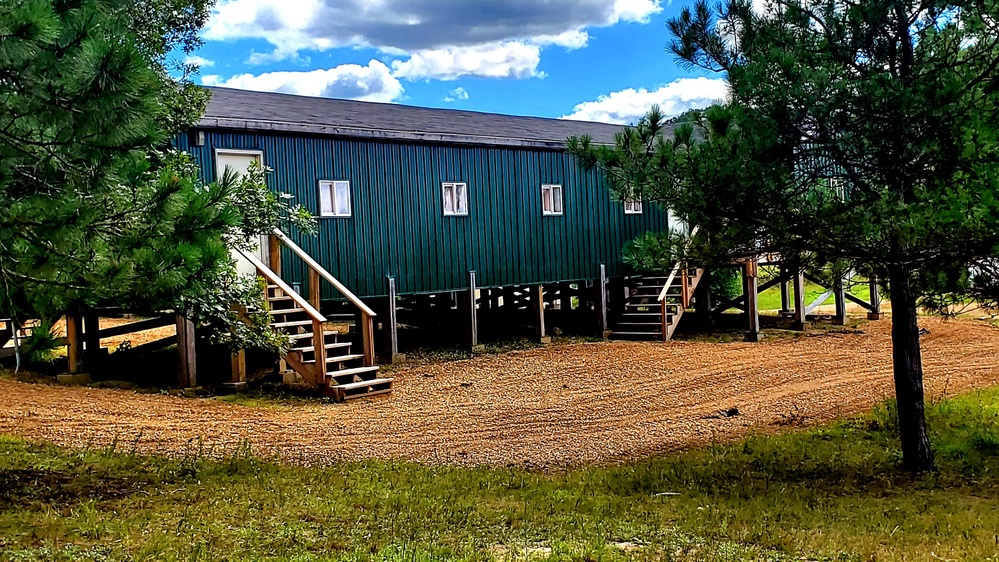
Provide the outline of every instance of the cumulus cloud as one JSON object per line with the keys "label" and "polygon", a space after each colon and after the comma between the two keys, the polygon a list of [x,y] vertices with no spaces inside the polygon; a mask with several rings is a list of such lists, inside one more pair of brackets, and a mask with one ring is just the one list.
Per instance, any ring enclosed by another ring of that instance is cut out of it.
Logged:
{"label": "cumulus cloud", "polygon": [[190,55],[185,57],[182,64],[197,66],[201,68],[205,68],[213,66],[215,62],[200,56],[194,55]]}
{"label": "cumulus cloud", "polygon": [[432,79],[453,80],[463,76],[473,76],[495,78],[522,78],[537,77],[542,75],[538,68],[540,61],[541,47],[516,40],[502,43],[468,47],[458,47],[419,51],[415,52],[406,60],[397,60],[392,62],[392,71],[394,76],[409,80]]}
{"label": "cumulus cloud", "polygon": [[326,97],[382,102],[391,102],[400,98],[404,90],[399,80],[395,78],[385,64],[376,60],[371,60],[367,66],[347,64],[328,69],[319,69],[308,71],[287,71],[237,75],[226,79],[216,75],[202,76],[202,83],[211,86],[218,86],[259,91],[267,91]]}
{"label": "cumulus cloud", "polygon": [[450,91],[442,100],[449,103],[461,100],[469,100],[469,94],[464,88],[459,86]]}
{"label": "cumulus cloud", "polygon": [[[441,2],[437,0],[220,0],[203,35],[209,40],[263,39],[275,47],[272,53],[255,55],[250,62],[269,62],[294,57],[302,50],[321,51],[341,47],[371,47],[389,55],[410,58],[401,61],[400,78],[447,78],[463,75],[517,77],[538,77],[537,64],[530,65],[547,45],[576,50],[587,45],[589,38],[587,28],[608,26],[623,22],[645,23],[662,9],[660,0],[490,0]],[[505,75],[494,69],[484,73],[488,65],[469,63],[468,58],[476,55],[501,56]]]}
{"label": "cumulus cloud", "polygon": [[728,97],[728,85],[723,79],[699,78],[681,78],[654,90],[631,88],[600,96],[594,101],[583,102],[575,106],[571,114],[562,116],[563,119],[594,121],[619,124],[633,124],[648,111],[652,105],[658,104],[666,115],[675,116],[692,109],[705,108]]}

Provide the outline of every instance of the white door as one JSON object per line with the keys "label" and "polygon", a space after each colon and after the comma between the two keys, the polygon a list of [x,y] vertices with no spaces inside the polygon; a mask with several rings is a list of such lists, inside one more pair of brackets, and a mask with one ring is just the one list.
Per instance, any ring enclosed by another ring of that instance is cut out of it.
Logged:
{"label": "white door", "polygon": [[[217,180],[221,180],[226,168],[231,168],[237,171],[241,175],[247,171],[253,162],[263,166],[263,156],[261,151],[231,150],[220,149],[215,152]],[[255,246],[254,255],[263,263],[269,265],[267,246],[268,242],[266,236],[261,235],[252,240]],[[256,275],[256,268],[248,261],[235,251],[230,252],[236,261],[238,271],[242,274]]]}

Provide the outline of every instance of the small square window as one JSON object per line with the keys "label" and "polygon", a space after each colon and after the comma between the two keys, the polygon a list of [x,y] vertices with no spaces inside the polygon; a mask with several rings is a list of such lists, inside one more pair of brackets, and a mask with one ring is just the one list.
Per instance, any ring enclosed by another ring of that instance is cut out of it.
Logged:
{"label": "small square window", "polygon": [[545,184],[541,186],[542,188],[543,215],[563,215],[563,209],[562,186],[557,184]]}
{"label": "small square window", "polygon": [[319,185],[320,207],[320,215],[324,217],[351,217],[351,202],[350,183],[347,181],[320,181]]}
{"label": "small square window", "polygon": [[641,199],[635,198],[630,199],[626,199],[624,202],[624,206],[625,214],[642,214],[642,203]]}
{"label": "small square window", "polygon": [[442,184],[444,215],[457,216],[464,215],[468,215],[467,189],[467,185],[463,183],[448,182]]}

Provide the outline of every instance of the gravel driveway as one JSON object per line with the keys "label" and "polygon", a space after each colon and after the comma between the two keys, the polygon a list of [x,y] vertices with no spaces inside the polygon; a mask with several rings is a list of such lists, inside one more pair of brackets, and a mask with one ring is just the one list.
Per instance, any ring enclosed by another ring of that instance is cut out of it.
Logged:
{"label": "gravel driveway", "polygon": [[[428,463],[512,465],[545,468],[615,462],[799,423],[812,424],[860,412],[891,395],[889,320],[861,325],[862,333],[827,333],[755,344],[733,343],[673,342],[666,344],[615,342],[568,345],[396,370],[395,392],[388,396],[344,404],[247,407],[215,400],[143,394],[128,391],[42,385],[0,380],[0,432],[72,447],[103,447],[115,441],[121,449],[179,456],[195,448],[210,455],[225,455],[247,441],[257,455],[315,464],[374,457],[410,459]],[[931,397],[999,383],[999,329],[982,322],[923,318],[920,324],[930,332],[923,339],[927,391]],[[735,407],[740,414],[729,418],[716,414]]]}

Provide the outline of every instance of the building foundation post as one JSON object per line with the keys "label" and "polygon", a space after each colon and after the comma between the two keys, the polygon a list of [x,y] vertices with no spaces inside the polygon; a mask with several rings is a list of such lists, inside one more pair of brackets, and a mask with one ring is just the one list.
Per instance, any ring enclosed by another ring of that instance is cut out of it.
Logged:
{"label": "building foundation post", "polygon": [[743,288],[746,301],[746,312],[748,320],[748,327],[745,337],[745,341],[750,342],[759,342],[762,336],[759,314],[758,303],[758,264],[756,260],[751,260],[746,262],[743,271]]}

